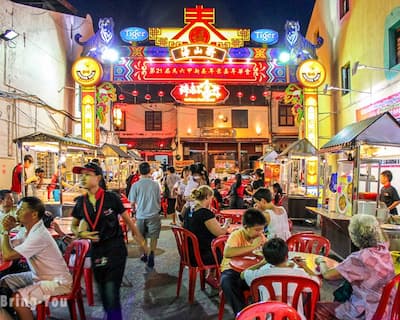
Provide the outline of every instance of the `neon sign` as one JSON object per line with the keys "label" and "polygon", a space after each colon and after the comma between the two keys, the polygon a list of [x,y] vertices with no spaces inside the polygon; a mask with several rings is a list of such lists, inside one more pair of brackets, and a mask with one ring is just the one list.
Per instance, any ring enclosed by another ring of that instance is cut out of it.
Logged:
{"label": "neon sign", "polygon": [[251,33],[251,39],[256,42],[265,44],[270,45],[277,43],[279,39],[279,35],[276,31],[269,29],[259,29],[252,32]]}
{"label": "neon sign", "polygon": [[226,50],[214,46],[208,45],[186,45],[177,48],[171,49],[171,55],[174,61],[180,61],[192,59],[197,59],[213,61],[220,62],[224,62],[227,52]]}
{"label": "neon sign", "polygon": [[171,92],[171,96],[179,103],[194,103],[198,104],[217,103],[221,103],[225,102],[228,97],[230,93],[224,86],[211,83],[207,80],[205,82],[199,83],[182,84],[175,86]]}
{"label": "neon sign", "polygon": [[120,31],[120,35],[122,40],[125,42],[129,43],[141,41],[146,40],[148,37],[148,33],[145,29],[138,27],[129,27]]}
{"label": "neon sign", "polygon": [[82,120],[81,124],[82,132],[82,138],[90,143],[95,144],[96,142],[96,133],[95,110],[95,87],[84,87],[82,91],[82,101],[81,99],[82,107]]}

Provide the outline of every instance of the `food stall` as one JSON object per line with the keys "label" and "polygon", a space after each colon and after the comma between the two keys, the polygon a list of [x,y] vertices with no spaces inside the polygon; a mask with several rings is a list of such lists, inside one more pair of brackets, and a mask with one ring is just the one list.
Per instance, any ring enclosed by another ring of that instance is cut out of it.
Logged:
{"label": "food stall", "polygon": [[130,160],[133,160],[132,156],[116,145],[104,143],[100,149],[103,157],[104,157],[102,167],[104,171],[104,176],[106,180],[107,185],[107,189],[112,190],[119,192],[126,188],[126,179],[130,174],[132,165]]}
{"label": "food stall", "polygon": [[[72,208],[74,204],[73,199],[80,194],[78,177],[72,174],[72,167],[76,165],[83,165],[86,157],[90,155],[93,157],[96,156],[96,146],[86,141],[77,138],[69,137],[63,137],[40,132],[36,132],[29,135],[18,138],[14,140],[18,147],[21,163],[25,154],[30,154],[35,158],[34,166],[43,168],[45,171],[45,183],[42,189],[37,190],[37,195],[45,204],[46,210],[50,211],[57,216],[66,216]],[[64,164],[66,167],[66,172],[64,178],[69,185],[74,186],[65,191],[62,187],[61,175],[59,175],[59,179],[57,187],[58,192],[49,193],[46,187],[50,182],[51,176],[56,172],[60,172]],[[26,188],[23,188],[24,193]]]}
{"label": "food stall", "polygon": [[[324,172],[321,176],[323,187],[321,194],[323,205],[318,208],[307,208],[313,212],[321,216],[322,224],[321,234],[330,240],[332,249],[338,255],[343,258],[349,255],[355,249],[351,242],[348,231],[348,226],[352,215],[359,213],[375,215],[384,230],[387,219],[387,211],[383,203],[379,202],[380,185],[379,181],[380,173],[384,170],[391,170],[394,178],[393,185],[399,190],[400,185],[398,177],[400,173],[399,165],[400,153],[400,126],[390,113],[385,113],[350,125],[344,128],[319,150],[324,164]],[[389,225],[387,232],[392,241],[400,236],[400,230],[393,232],[396,228]]]}
{"label": "food stall", "polygon": [[283,152],[278,155],[278,159],[281,161],[280,174],[280,180],[283,192],[287,194],[287,203],[283,203],[287,210],[289,218],[293,220],[315,220],[315,215],[306,210],[306,206],[316,207],[318,198],[318,151],[305,137],[289,145]]}
{"label": "food stall", "polygon": [[276,151],[271,149],[267,151],[264,155],[259,158],[258,159],[255,164],[255,169],[258,168],[262,169],[264,173],[264,179],[265,185],[266,187],[270,187],[275,183],[280,183],[280,164],[277,160],[278,154]]}

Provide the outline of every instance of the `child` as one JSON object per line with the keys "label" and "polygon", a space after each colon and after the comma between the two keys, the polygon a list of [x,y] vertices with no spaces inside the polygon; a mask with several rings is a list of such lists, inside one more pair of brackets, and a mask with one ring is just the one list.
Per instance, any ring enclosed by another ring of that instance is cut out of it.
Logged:
{"label": "child", "polygon": [[253,200],[256,208],[263,212],[267,222],[268,230],[268,238],[270,239],[276,237],[286,240],[291,236],[289,229],[288,218],[286,210],[282,207],[275,206],[272,202],[272,194],[270,190],[265,188],[260,188],[253,194]]}
{"label": "child", "polygon": [[397,190],[391,185],[392,177],[392,172],[388,170],[386,170],[381,173],[380,177],[380,181],[383,186],[381,189],[380,194],[379,200],[385,203],[390,212],[391,215],[396,215],[398,214],[396,206],[400,203],[400,199]]}
{"label": "child", "polygon": [[224,293],[226,301],[232,308],[235,315],[241,311],[245,306],[245,301],[243,291],[248,288],[244,281],[240,277],[240,273],[232,269],[230,265],[230,261],[232,257],[240,256],[248,254],[259,247],[266,241],[263,233],[266,220],[263,214],[258,210],[253,208],[249,208],[244,213],[242,222],[244,226],[232,232],[227,241],[225,247],[223,259],[221,263],[221,287]]}
{"label": "child", "polygon": [[[319,279],[312,270],[308,268],[304,261],[299,257],[294,258],[294,263],[288,261],[288,248],[286,243],[283,239],[277,238],[273,238],[264,244],[263,249],[263,254],[265,259],[256,265],[246,270],[241,273],[241,278],[245,280],[247,285],[250,286],[253,280],[262,276],[271,275],[277,275],[282,276],[289,275],[300,276],[312,279],[320,285]],[[303,313],[303,308],[301,299],[300,298],[297,310],[302,319],[306,319]],[[288,302],[291,302],[295,289],[294,287],[289,286],[288,293]],[[274,290],[277,296],[283,296],[279,285],[277,284],[273,284]],[[262,295],[262,299],[266,301],[269,299],[267,292],[267,296]]]}

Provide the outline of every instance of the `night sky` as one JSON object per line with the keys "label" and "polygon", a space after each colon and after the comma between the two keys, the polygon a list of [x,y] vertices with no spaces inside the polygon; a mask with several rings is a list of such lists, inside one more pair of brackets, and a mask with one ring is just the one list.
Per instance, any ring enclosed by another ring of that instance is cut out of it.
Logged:
{"label": "night sky", "polygon": [[200,4],[206,7],[215,8],[216,18],[215,26],[218,28],[249,28],[252,30],[263,28],[268,28],[276,30],[280,33],[280,39],[283,31],[286,20],[299,20],[301,27],[301,33],[305,35],[314,4],[314,0],[194,0],[81,0],[68,0],[79,11],[79,15],[84,17],[88,13],[93,17],[95,31],[97,28],[98,17],[113,17],[115,22],[115,30],[117,34],[123,28],[134,26],[146,28],[151,27],[184,27],[183,14],[184,7],[193,7]]}

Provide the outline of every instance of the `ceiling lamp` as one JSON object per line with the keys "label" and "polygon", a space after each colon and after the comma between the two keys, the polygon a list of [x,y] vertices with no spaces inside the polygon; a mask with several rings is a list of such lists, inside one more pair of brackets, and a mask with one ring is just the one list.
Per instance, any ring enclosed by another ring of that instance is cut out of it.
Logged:
{"label": "ceiling lamp", "polygon": [[7,29],[6,31],[1,34],[0,33],[0,38],[6,41],[10,41],[15,39],[15,38],[19,36],[19,33],[11,29]]}

